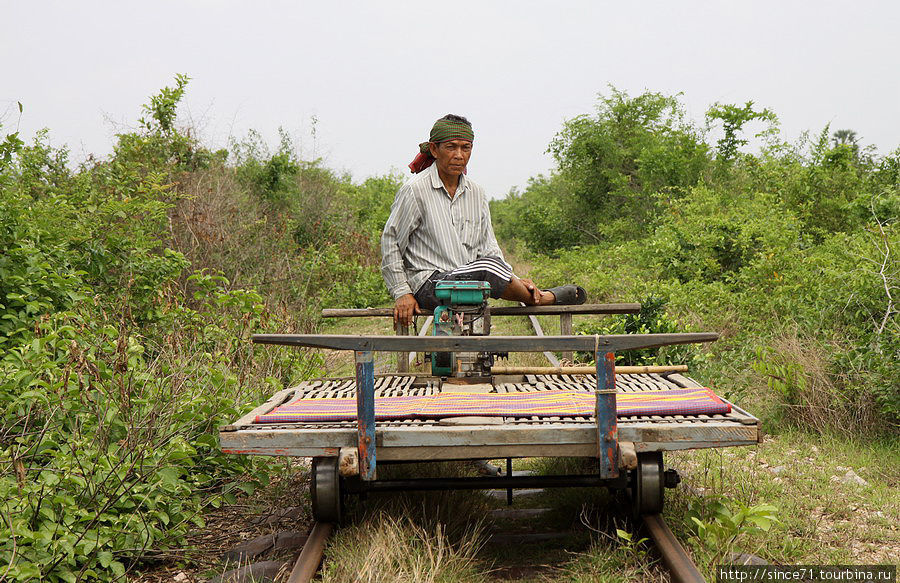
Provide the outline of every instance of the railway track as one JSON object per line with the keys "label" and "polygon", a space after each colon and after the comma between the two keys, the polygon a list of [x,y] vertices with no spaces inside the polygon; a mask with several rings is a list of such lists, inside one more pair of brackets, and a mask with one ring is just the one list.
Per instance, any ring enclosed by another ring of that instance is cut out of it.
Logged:
{"label": "railway track", "polygon": [[675,583],[705,583],[705,579],[699,571],[689,555],[669,528],[661,515],[656,514],[642,516],[643,523],[661,556],[663,562],[669,570]]}
{"label": "railway track", "polygon": [[308,539],[304,545],[300,555],[296,561],[287,580],[288,583],[308,583],[313,579],[322,561],[326,542],[335,528],[331,523],[315,522]]}
{"label": "railway track", "polygon": [[[689,555],[668,526],[660,513],[642,516],[643,524],[661,557],[663,563],[669,571],[674,583],[706,583],[705,579],[699,571]],[[308,583],[313,580],[322,561],[326,542],[335,529],[331,523],[315,522],[308,539],[287,580],[288,583]]]}

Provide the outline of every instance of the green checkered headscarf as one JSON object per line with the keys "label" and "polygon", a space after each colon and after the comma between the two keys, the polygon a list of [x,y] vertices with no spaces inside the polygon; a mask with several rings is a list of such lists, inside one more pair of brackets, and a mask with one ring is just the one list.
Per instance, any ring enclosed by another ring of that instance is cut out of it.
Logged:
{"label": "green checkered headscarf", "polygon": [[460,121],[443,119],[439,119],[434,124],[430,132],[429,141],[419,144],[419,153],[409,166],[413,173],[417,173],[429,167],[434,161],[430,154],[429,147],[430,143],[438,144],[447,141],[457,139],[472,141],[474,140],[474,133],[471,125]]}
{"label": "green checkered headscarf", "polygon": [[451,120],[440,119],[435,122],[430,133],[429,141],[420,144],[420,152],[425,153],[429,152],[428,143],[440,144],[439,143],[455,139],[461,139],[470,141],[474,141],[474,132],[470,125],[463,122]]}

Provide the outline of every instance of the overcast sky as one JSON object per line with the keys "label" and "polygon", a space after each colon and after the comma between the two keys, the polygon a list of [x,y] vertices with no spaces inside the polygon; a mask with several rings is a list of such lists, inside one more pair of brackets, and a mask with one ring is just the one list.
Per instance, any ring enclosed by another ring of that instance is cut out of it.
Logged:
{"label": "overcast sky", "polygon": [[[496,197],[553,167],[545,148],[565,119],[593,111],[597,95],[611,85],[635,95],[645,90],[680,93],[690,115],[699,122],[711,102],[741,103],[751,100],[778,113],[785,135],[793,139],[803,130],[851,128],[883,154],[900,146],[900,2],[706,1],[631,2],[569,1],[324,2],[160,0],[137,2],[0,0],[0,48],[4,57],[0,80],[0,133],[19,128],[26,137],[41,127],[50,128],[52,144],[68,144],[76,160],[109,153],[114,134],[136,124],[142,103],[180,72],[192,77],[181,111],[181,122],[193,124],[207,146],[223,146],[255,127],[274,145],[280,125],[298,140],[304,156],[322,156],[330,167],[348,171],[358,180],[395,169],[405,171],[435,119],[448,112],[466,115],[474,124],[477,139],[468,174]],[[17,100],[25,106],[20,120]]]}

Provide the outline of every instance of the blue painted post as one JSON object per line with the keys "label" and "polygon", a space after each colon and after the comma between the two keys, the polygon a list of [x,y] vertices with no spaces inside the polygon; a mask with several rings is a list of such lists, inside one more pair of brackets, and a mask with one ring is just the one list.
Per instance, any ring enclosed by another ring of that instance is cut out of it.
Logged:
{"label": "blue painted post", "polygon": [[372,351],[358,351],[355,353],[356,359],[356,373],[358,424],[358,447],[360,476],[362,480],[374,480],[376,476],[375,416],[374,377],[374,359]]}
{"label": "blue painted post", "polygon": [[598,351],[595,356],[597,375],[596,406],[596,417],[598,432],[598,455],[600,462],[600,478],[614,478],[618,476],[617,416],[616,411],[615,372],[615,357],[613,352],[602,353]]}

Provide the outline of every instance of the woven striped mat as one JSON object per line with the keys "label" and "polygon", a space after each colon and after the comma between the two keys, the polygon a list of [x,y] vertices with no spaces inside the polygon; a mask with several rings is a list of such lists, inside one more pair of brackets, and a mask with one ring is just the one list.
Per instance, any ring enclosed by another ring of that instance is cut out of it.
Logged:
{"label": "woven striped mat", "polygon": [[[594,392],[561,390],[535,392],[471,394],[461,393],[442,393],[426,396],[377,397],[375,401],[375,421],[411,419],[436,419],[460,416],[520,417],[569,417],[594,415],[596,400]],[[730,413],[730,405],[724,402],[708,388],[686,388],[655,391],[617,393],[617,416],[644,415],[681,415]],[[357,419],[357,403],[355,398],[323,398],[307,399],[301,398],[256,417],[255,423],[272,423],[349,421]]]}

